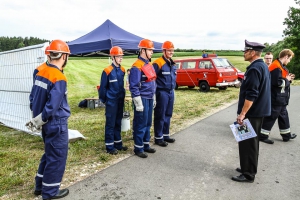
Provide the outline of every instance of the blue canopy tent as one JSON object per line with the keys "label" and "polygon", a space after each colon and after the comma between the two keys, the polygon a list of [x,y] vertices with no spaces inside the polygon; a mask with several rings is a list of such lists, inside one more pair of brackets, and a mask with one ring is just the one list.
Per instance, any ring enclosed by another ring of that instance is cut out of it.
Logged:
{"label": "blue canopy tent", "polygon": [[[113,23],[109,20],[106,20],[104,23],[92,31],[81,37],[72,41],[68,42],[69,47],[72,55],[82,56],[93,55],[108,55],[109,51],[112,46],[118,46],[122,48],[125,54],[135,54],[138,50],[138,45],[140,40],[145,39],[124,30]],[[155,42],[154,43],[155,48],[154,52],[160,52],[162,51],[161,47],[163,43]],[[148,39],[152,40],[149,37]]]}

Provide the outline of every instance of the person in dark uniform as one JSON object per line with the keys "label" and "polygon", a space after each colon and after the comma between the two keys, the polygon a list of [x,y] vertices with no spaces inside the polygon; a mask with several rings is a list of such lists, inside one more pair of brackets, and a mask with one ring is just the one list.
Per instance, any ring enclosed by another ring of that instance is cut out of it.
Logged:
{"label": "person in dark uniform", "polygon": [[121,122],[123,117],[123,113],[125,94],[124,82],[125,68],[121,64],[123,57],[123,52],[121,48],[117,46],[115,46],[110,49],[110,55],[112,60],[112,64],[104,69],[101,76],[100,86],[99,93],[99,98],[101,102],[105,104],[105,114],[106,118],[105,129],[105,142],[107,153],[114,155],[118,154],[118,150],[126,151],[128,148],[123,145],[121,137]]}
{"label": "person in dark uniform", "polygon": [[269,139],[269,135],[274,124],[277,119],[278,123],[280,134],[284,142],[286,142],[292,139],[296,138],[297,134],[291,134],[288,112],[286,108],[289,102],[290,96],[290,84],[295,77],[295,75],[290,73],[286,66],[290,61],[295,54],[289,49],[283,49],[280,53],[278,58],[269,66],[269,70],[271,75],[271,102],[272,108],[271,115],[264,118],[261,131],[261,136],[260,141],[264,142],[268,144],[272,144],[275,142]]}
{"label": "person in dark uniform", "polygon": [[[33,85],[35,82],[36,74],[40,71],[47,67],[51,60],[50,57],[50,52],[47,50],[49,50],[49,46],[48,45],[45,49],[45,54],[47,58],[47,61],[43,63],[37,67],[36,68],[33,73]],[[32,102],[33,98],[31,93],[30,96],[30,102]],[[30,108],[32,111],[32,104],[30,104]]]}
{"label": "person in dark uniform", "polygon": [[167,41],[162,44],[163,56],[157,59],[153,62],[153,66],[155,70],[157,76],[156,81],[157,88],[156,89],[156,105],[154,109],[154,122],[155,144],[160,146],[165,147],[170,143],[174,143],[175,139],[170,137],[169,129],[170,127],[170,123],[173,111],[174,99],[174,91],[176,84],[176,66],[173,60],[171,59],[174,53],[174,46],[172,42]]}
{"label": "person in dark uniform", "polygon": [[138,59],[134,63],[130,71],[129,82],[129,87],[132,97],[134,105],[133,133],[134,135],[134,153],[139,157],[143,158],[147,158],[149,153],[154,153],[157,151],[155,149],[150,147],[150,130],[152,123],[152,119],[153,107],[155,103],[155,99],[154,99],[156,87],[155,78],[156,77],[154,69],[150,62],[153,53],[154,45],[152,41],[147,39],[142,39],[139,43],[138,47],[139,51]]}
{"label": "person in dark uniform", "polygon": [[273,56],[272,52],[266,52],[266,53],[264,57],[264,61],[267,65],[268,67],[273,61]]}
{"label": "person in dark uniform", "polygon": [[239,149],[240,164],[240,168],[235,169],[242,174],[238,176],[231,177],[233,181],[244,182],[254,182],[255,176],[257,172],[258,159],[259,149],[259,144],[260,132],[263,118],[271,114],[271,103],[270,80],[270,74],[267,66],[264,62],[261,56],[262,51],[265,46],[261,44],[254,42],[249,42],[245,40],[244,56],[244,60],[250,62],[250,64],[246,69],[245,78],[241,85],[240,90],[237,113],[238,115],[236,120],[238,124],[243,124],[243,120],[247,118],[250,122],[253,128],[257,135],[257,137],[252,138],[241,141],[238,143]]}
{"label": "person in dark uniform", "polygon": [[53,40],[49,46],[50,55],[51,60],[47,67],[38,71],[35,77],[35,81],[30,94],[32,97],[30,101],[34,118],[26,123],[27,128],[33,131],[41,131],[44,144],[44,153],[40,161],[39,167],[35,179],[35,189],[34,194],[38,195],[42,194],[42,199],[57,199],[65,197],[69,194],[69,190],[65,189],[59,190],[61,182],[65,169],[68,152],[68,144],[69,140],[68,131],[68,119],[70,115],[70,109],[67,100],[67,80],[63,72],[63,70],[67,63],[70,52],[68,45],[64,41],[58,40]]}

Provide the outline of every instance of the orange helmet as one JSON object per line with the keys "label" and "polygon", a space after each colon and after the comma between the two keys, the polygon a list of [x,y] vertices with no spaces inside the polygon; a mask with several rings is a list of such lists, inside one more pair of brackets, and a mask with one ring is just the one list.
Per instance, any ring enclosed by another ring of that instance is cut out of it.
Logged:
{"label": "orange helmet", "polygon": [[152,41],[147,39],[142,39],[139,43],[138,48],[153,49],[154,49],[154,45]]}
{"label": "orange helmet", "polygon": [[66,42],[65,42],[61,40],[54,40],[50,43],[49,48],[47,51],[49,52],[60,53],[64,53],[69,54],[71,53],[69,49],[69,47]]}
{"label": "orange helmet", "polygon": [[166,49],[166,50],[170,49],[174,49],[174,47],[173,43],[169,41],[165,41],[162,46],[162,49]]}
{"label": "orange helmet", "polygon": [[115,56],[124,55],[123,52],[123,50],[118,46],[113,46],[110,50],[110,54],[111,56]]}
{"label": "orange helmet", "polygon": [[45,49],[45,55],[50,55],[50,52],[48,51],[50,47],[48,45]]}

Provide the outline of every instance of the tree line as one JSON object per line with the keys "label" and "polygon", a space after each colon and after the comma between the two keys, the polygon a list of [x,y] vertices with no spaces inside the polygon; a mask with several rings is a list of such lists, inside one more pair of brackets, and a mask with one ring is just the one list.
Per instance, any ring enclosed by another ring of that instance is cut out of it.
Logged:
{"label": "tree line", "polygon": [[[290,7],[288,11],[287,16],[282,23],[287,26],[283,31],[283,35],[284,39],[275,43],[271,44],[265,43],[266,49],[265,47],[264,52],[268,52],[269,51],[273,53],[275,59],[278,57],[280,51],[287,48],[292,50],[295,54],[294,58],[291,61],[288,66],[290,72],[296,74],[296,79],[300,79],[300,0],[294,0],[297,6],[298,7]],[[18,37],[0,37],[0,52],[24,47],[39,44],[46,42],[50,42],[49,40],[41,39],[34,37],[24,37],[26,38]],[[183,49],[176,49],[175,52],[190,52],[201,51],[203,50]]]}
{"label": "tree line", "polygon": [[296,75],[296,79],[300,79],[300,0],[295,0],[295,2],[297,6],[297,8],[293,7],[290,7],[288,11],[287,16],[283,21],[283,25],[286,25],[286,27],[283,31],[283,35],[284,39],[283,40],[271,45],[267,43],[265,43],[266,47],[265,50],[272,52],[272,53],[276,59],[278,57],[280,52],[284,49],[291,49],[294,53],[295,54],[291,61],[287,66],[290,72]]}
{"label": "tree line", "polygon": [[18,37],[2,37],[4,36],[0,37],[0,52],[5,51],[16,49],[29,46],[35,45],[47,42],[51,42],[49,40],[37,38],[38,37],[24,37],[26,38]]}

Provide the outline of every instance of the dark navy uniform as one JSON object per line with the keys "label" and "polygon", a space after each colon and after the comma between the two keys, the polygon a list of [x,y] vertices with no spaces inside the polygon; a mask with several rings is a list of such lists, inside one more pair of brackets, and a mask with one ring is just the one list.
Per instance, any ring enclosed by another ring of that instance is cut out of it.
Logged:
{"label": "dark navy uniform", "polygon": [[[34,84],[36,76],[37,73],[47,67],[49,63],[47,60],[46,62],[45,62],[37,67],[34,71],[33,74],[33,84]],[[31,94],[30,96],[29,99],[30,97],[30,102],[31,102],[33,97],[32,96]],[[30,108],[32,111],[32,104],[30,104]]]}
{"label": "dark navy uniform", "polygon": [[173,111],[174,99],[174,91],[176,84],[176,68],[175,64],[172,59],[168,60],[163,56],[153,62],[153,66],[157,75],[156,82],[157,86],[156,91],[156,101],[157,103],[154,109],[154,124],[155,142],[157,143],[165,139],[169,139],[170,135],[169,133],[170,123]]}
{"label": "dark navy uniform", "polygon": [[[240,88],[238,107],[237,114],[240,115],[244,106],[246,100],[253,103],[245,115],[245,118],[248,118],[253,128],[257,135],[257,137],[252,138],[244,140],[239,143],[239,151],[241,171],[242,175],[237,177],[233,177],[232,180],[239,181],[241,182],[246,181],[250,182],[254,180],[256,175],[257,171],[259,148],[259,143],[260,131],[262,123],[264,117],[269,116],[271,112],[271,104],[270,81],[270,74],[267,66],[261,58],[251,61],[251,63],[246,69],[244,79]],[[245,51],[256,51],[261,52],[264,47],[265,46],[258,43],[254,43],[245,41]],[[246,55],[245,58],[249,59],[249,55]]]}
{"label": "dark navy uniform", "polygon": [[155,80],[147,81],[147,77],[143,72],[141,68],[145,65],[149,63],[149,61],[139,57],[137,61],[133,64],[130,71],[129,82],[129,86],[132,98],[136,97],[141,96],[142,103],[144,108],[142,112],[137,111],[134,107],[133,131],[134,137],[134,152],[137,154],[145,151],[150,148],[150,143],[149,145],[150,137],[150,130],[152,123],[153,101],[153,97],[155,93],[156,85]]}
{"label": "dark navy uniform", "polygon": [[115,149],[121,150],[123,146],[121,136],[121,123],[123,115],[124,102],[125,94],[124,82],[125,68],[121,66],[117,67],[113,64],[104,69],[101,78],[99,93],[99,98],[101,102],[105,103],[106,109],[105,139],[105,143],[107,152],[110,152]]}
{"label": "dark navy uniform", "polygon": [[278,124],[280,133],[284,141],[288,141],[291,137],[290,125],[289,120],[288,112],[286,108],[289,102],[290,94],[290,81],[286,79],[286,76],[289,72],[287,68],[281,63],[279,59],[276,59],[269,67],[271,78],[271,93],[272,111],[270,116],[264,118],[264,119],[261,131],[261,140],[268,139],[270,132],[276,120],[278,119]]}
{"label": "dark navy uniform", "polygon": [[42,157],[40,163],[36,177],[36,191],[42,191],[43,198],[49,198],[55,196],[58,192],[65,169],[68,151],[68,118],[70,115],[70,109],[67,100],[67,80],[64,74],[54,65],[48,64],[49,67],[47,67],[37,73],[35,80],[30,96],[30,102],[32,106],[33,118],[42,113],[42,120],[47,123],[42,126],[42,136],[44,143],[45,152]]}

